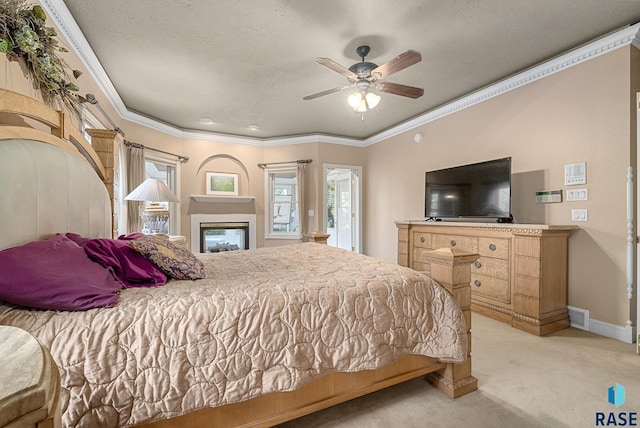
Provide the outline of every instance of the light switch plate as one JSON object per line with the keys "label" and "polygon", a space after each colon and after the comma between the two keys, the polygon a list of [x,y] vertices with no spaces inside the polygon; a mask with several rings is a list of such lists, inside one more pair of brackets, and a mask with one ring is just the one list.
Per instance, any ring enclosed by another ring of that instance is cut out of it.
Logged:
{"label": "light switch plate", "polygon": [[588,189],[584,188],[580,188],[582,189],[570,189],[566,190],[566,200],[569,201],[584,201],[588,200]]}
{"label": "light switch plate", "polygon": [[580,222],[584,221],[584,222],[588,221],[588,210],[586,209],[572,209],[571,212],[571,217],[572,221]]}

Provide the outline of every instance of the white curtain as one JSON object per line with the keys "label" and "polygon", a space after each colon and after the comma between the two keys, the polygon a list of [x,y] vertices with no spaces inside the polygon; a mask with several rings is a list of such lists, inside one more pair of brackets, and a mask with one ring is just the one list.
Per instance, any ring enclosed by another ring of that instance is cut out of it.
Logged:
{"label": "white curtain", "polygon": [[[125,145],[123,143],[124,149],[124,175],[123,179],[124,187],[124,196],[127,195],[145,180],[145,166],[144,149]],[[139,212],[144,203],[140,201],[126,201],[127,210],[126,233],[141,232],[143,227]]]}
{"label": "white curtain", "polygon": [[300,232],[303,237],[307,231],[307,222],[308,224],[307,216],[305,210],[305,184],[306,168],[307,164],[298,162],[297,167],[297,178],[298,200],[299,220],[300,228]]}

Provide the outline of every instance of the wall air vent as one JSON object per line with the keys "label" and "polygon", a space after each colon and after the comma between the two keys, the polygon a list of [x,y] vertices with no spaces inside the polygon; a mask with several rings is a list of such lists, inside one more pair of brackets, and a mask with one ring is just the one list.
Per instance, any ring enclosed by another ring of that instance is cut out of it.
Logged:
{"label": "wall air vent", "polygon": [[570,321],[570,326],[573,327],[584,330],[589,331],[589,311],[584,309],[573,307],[568,305],[567,308]]}

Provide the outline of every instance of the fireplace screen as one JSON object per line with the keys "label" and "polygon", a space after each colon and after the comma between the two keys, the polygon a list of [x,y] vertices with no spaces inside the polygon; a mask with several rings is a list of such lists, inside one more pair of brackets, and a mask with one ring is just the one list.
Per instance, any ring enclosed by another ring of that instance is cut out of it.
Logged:
{"label": "fireplace screen", "polygon": [[240,250],[244,250],[249,248],[249,222],[226,222],[224,223],[200,223],[200,252],[216,252]]}

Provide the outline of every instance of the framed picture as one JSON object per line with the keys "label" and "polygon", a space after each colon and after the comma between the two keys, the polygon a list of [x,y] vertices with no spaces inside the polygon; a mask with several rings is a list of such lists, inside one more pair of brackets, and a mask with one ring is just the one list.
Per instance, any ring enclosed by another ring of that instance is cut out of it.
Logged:
{"label": "framed picture", "polygon": [[207,195],[238,195],[238,174],[232,173],[206,172],[206,179],[205,186]]}

